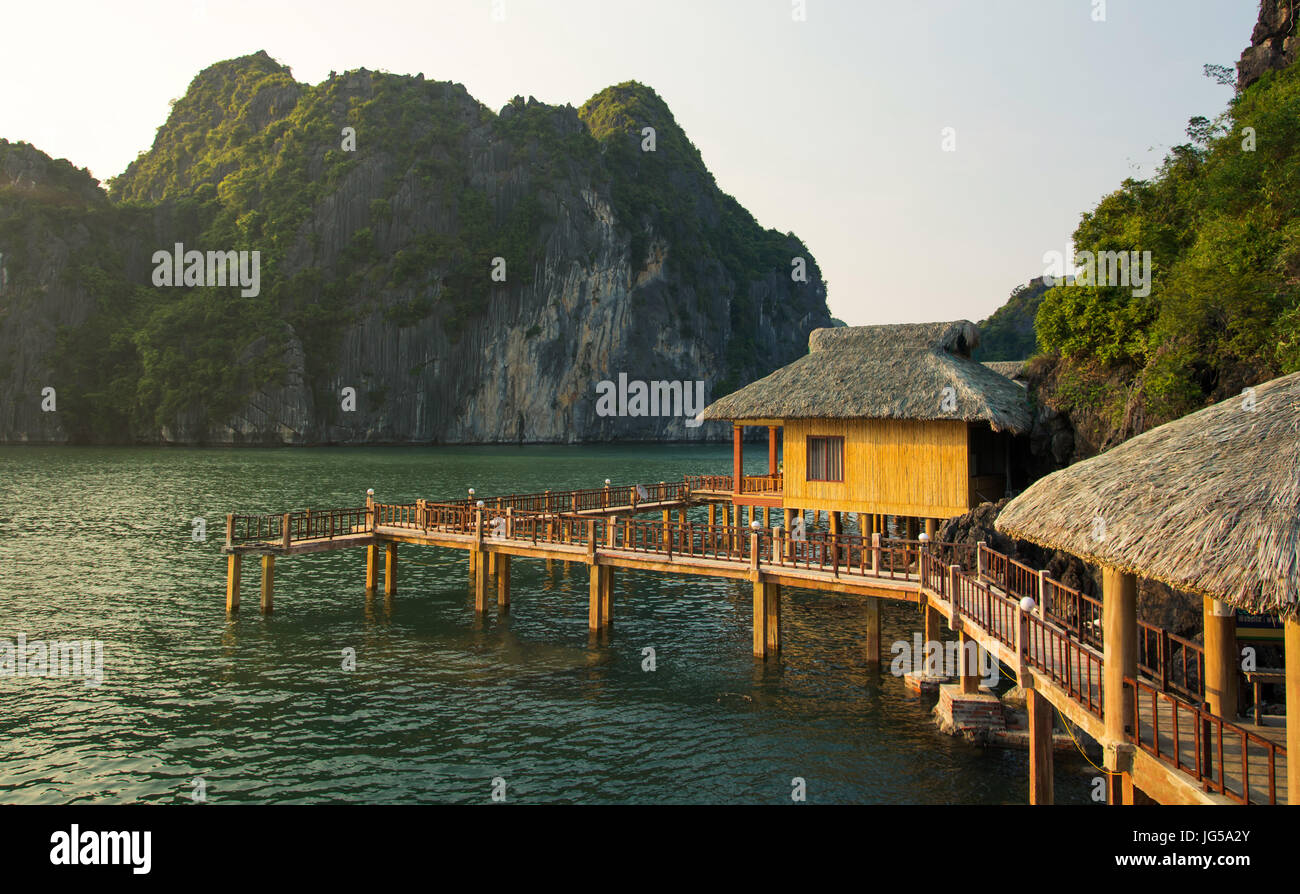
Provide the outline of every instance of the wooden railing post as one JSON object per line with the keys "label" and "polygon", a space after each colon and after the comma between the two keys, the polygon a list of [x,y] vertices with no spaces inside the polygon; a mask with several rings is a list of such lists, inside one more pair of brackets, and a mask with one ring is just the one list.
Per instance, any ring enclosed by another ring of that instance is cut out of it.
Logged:
{"label": "wooden railing post", "polygon": [[979,541],[977,544],[977,554],[976,571],[977,579],[982,580],[985,572],[984,563],[984,554],[986,547],[986,541]]}
{"label": "wooden railing post", "polygon": [[881,559],[881,534],[878,530],[872,533],[872,561],[871,566],[873,576],[880,576],[882,564]]}
{"label": "wooden railing post", "polygon": [[595,563],[596,546],[595,519],[587,519],[587,552],[589,565]]}
{"label": "wooden railing post", "polygon": [[513,538],[514,534],[513,506],[506,508],[505,512],[506,524],[506,536],[508,539]]}
{"label": "wooden railing post", "polygon": [[962,611],[958,597],[959,591],[959,575],[961,571],[960,565],[954,564],[949,566],[948,571],[948,596],[952,609],[952,618],[958,618],[962,617]]}
{"label": "wooden railing post", "polygon": [[226,519],[226,547],[229,548],[233,546],[234,520],[234,513],[228,513]]}
{"label": "wooden railing post", "polygon": [[1047,583],[1050,577],[1050,572],[1046,569],[1040,569],[1038,573],[1039,618],[1045,622],[1049,620],[1047,602]]}
{"label": "wooden railing post", "polygon": [[284,512],[282,518],[282,544],[283,548],[288,549],[290,545],[291,540],[290,517],[290,513]]}
{"label": "wooden railing post", "polygon": [[[1170,648],[1170,640],[1168,631],[1162,627],[1161,632],[1159,648],[1160,653],[1161,691],[1168,692],[1169,676],[1169,669],[1168,671]],[[1186,678],[1183,683],[1186,685]]]}
{"label": "wooden railing post", "polygon": [[754,530],[750,535],[750,566],[752,571],[757,572],[759,568],[759,534]]}

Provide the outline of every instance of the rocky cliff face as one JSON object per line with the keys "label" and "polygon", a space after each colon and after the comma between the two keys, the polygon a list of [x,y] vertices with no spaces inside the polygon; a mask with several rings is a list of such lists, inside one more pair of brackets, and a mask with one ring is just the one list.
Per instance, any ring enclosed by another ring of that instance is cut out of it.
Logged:
{"label": "rocky cliff face", "polygon": [[[215,66],[198,75],[149,150],[112,183],[110,199],[89,176],[23,145],[0,144],[0,249],[10,273],[0,300],[0,440],[244,444],[553,442],[618,439],[693,439],[722,436],[717,424],[689,427],[684,416],[599,416],[596,385],[603,380],[704,381],[708,401],[801,355],[811,329],[831,325],[816,262],[795,236],[763,229],[717,185],[660,98],[638,84],[604,90],[579,110],[517,99],[496,115],[455,85],[365,71],[346,73],[315,86],[295,83],[287,70],[261,53]],[[261,290],[255,297],[221,286],[157,287],[152,255],[179,242],[189,249],[261,251]],[[41,390],[56,388],[57,410],[41,410]]]}
{"label": "rocky cliff face", "polygon": [[1237,64],[1237,89],[1244,89],[1268,71],[1285,68],[1296,60],[1300,46],[1300,37],[1297,33],[1296,26],[1297,5],[1296,0],[1261,0],[1258,20],[1251,37],[1251,45],[1244,50]]}

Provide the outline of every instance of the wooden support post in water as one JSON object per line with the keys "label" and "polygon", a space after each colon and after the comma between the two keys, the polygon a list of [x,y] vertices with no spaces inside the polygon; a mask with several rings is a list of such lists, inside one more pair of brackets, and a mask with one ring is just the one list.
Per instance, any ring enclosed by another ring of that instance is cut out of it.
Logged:
{"label": "wooden support post in water", "polygon": [[1137,679],[1136,577],[1103,565],[1103,714],[1106,736],[1110,741],[1102,746],[1124,742],[1126,729],[1131,728],[1133,723],[1133,701],[1123,682],[1124,676]]}
{"label": "wooden support post in water", "polygon": [[838,511],[828,512],[829,520],[829,531],[832,536],[837,536],[841,533],[842,519],[842,514]]}
{"label": "wooden support post in water", "polygon": [[229,613],[239,609],[242,568],[242,555],[230,553],[227,557],[228,572],[227,583],[226,608]]}
{"label": "wooden support post in water", "polygon": [[942,617],[938,611],[926,602],[923,607],[924,618],[923,620],[925,649],[929,649],[928,643],[942,641],[940,632]]}
{"label": "wooden support post in water", "polygon": [[497,602],[499,610],[503,613],[509,611],[510,599],[511,573],[511,556],[507,554],[499,554],[497,558],[497,571],[496,575],[497,587]]}
{"label": "wooden support post in water", "polygon": [[367,596],[373,596],[376,590],[377,585],[378,547],[378,543],[372,543],[366,546],[366,564],[365,591]]}
{"label": "wooden support post in water", "polygon": [[1288,805],[1300,805],[1300,619],[1293,617],[1284,618],[1284,644],[1286,716],[1286,746],[1289,759],[1287,766],[1287,787]]}
{"label": "wooden support post in water", "polygon": [[780,647],[780,584],[756,578],[753,583],[753,607],[754,611],[753,630],[753,655],[759,659],[778,654]]}
{"label": "wooden support post in water", "polygon": [[275,555],[262,555],[261,596],[261,612],[270,613],[273,607],[274,573],[275,563]]}
{"label": "wooden support post in water", "polygon": [[979,647],[977,641],[967,635],[964,630],[959,635],[959,658],[961,663],[960,676],[960,690],[962,694],[978,694],[980,682],[979,669]]}
{"label": "wooden support post in water", "polygon": [[762,511],[763,515],[763,526],[767,529],[771,529],[770,507],[765,506]]}
{"label": "wooden support post in water", "polygon": [[612,627],[613,594],[614,580],[614,566],[599,566],[601,577],[601,593],[602,605],[601,614],[605,628]]}
{"label": "wooden support post in water", "polygon": [[474,521],[474,541],[471,547],[470,557],[475,596],[475,611],[480,614],[486,613],[488,606],[488,587],[487,554],[482,548],[483,544],[483,532],[482,528],[483,514],[482,510],[478,508],[475,512]]}
{"label": "wooden support post in water", "polygon": [[592,563],[589,567],[589,632],[599,632],[606,627],[608,620],[605,614],[607,607],[607,599],[603,589],[606,577],[601,566]]}
{"label": "wooden support post in water", "polygon": [[1206,700],[1212,713],[1234,723],[1237,719],[1239,678],[1238,669],[1240,660],[1236,639],[1236,613],[1234,608],[1207,596],[1203,598],[1203,614],[1205,677],[1204,684]]}
{"label": "wooden support post in water", "polygon": [[1053,706],[1037,690],[1031,688],[1026,691],[1030,737],[1030,805],[1049,805],[1054,803],[1053,726]]}
{"label": "wooden support post in water", "polygon": [[707,524],[711,527],[716,526],[717,520],[717,505],[709,502],[707,510]]}
{"label": "wooden support post in water", "polygon": [[397,591],[397,542],[390,542],[385,545],[385,596],[395,595]]}
{"label": "wooden support post in water", "polygon": [[869,664],[879,664],[881,657],[881,599],[877,597],[866,597],[865,601],[866,615],[866,637],[864,646],[866,659]]}

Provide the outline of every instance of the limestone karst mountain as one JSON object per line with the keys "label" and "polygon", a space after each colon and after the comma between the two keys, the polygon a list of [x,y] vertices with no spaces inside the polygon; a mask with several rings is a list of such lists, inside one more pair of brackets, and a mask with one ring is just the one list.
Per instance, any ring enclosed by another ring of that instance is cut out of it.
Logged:
{"label": "limestone karst mountain", "polygon": [[[605,417],[596,415],[595,384],[623,372],[639,380],[704,380],[710,400],[801,355],[812,329],[831,324],[816,260],[794,235],[761,228],[736,200],[722,192],[665,104],[650,88],[632,82],[605,89],[578,109],[517,98],[495,114],[456,84],[365,70],[333,75],[316,86],[296,82],[288,69],[263,52],[210,66],[196,77],[153,142],[104,192],[89,175],[24,143],[0,146],[0,437],[7,442],[330,443],[529,442],[717,436],[713,426],[687,427],[681,417]],[[230,286],[158,287],[153,254],[181,243],[189,251],[260,251],[260,291],[247,297]],[[55,388],[57,411],[42,410],[44,388]]]}

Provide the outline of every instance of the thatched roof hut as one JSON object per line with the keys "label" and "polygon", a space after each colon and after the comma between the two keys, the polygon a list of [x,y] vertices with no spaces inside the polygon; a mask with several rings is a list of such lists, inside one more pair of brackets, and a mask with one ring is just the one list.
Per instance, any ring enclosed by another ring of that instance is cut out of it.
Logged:
{"label": "thatched roof hut", "polygon": [[1244,610],[1300,617],[1300,372],[1249,389],[1246,393],[1144,433],[1102,454],[1039,480],[1004,508],[994,525],[1002,533],[1046,547],[1064,550],[1092,562],[1163,582],[1177,589],[1218,599]]}
{"label": "thatched roof hut", "polygon": [[1016,361],[985,361],[981,364],[1001,375],[1013,380],[1019,380],[1023,375],[1028,361],[1024,360],[1018,360]]}
{"label": "thatched roof hut", "polygon": [[884,325],[813,330],[809,338],[810,353],[764,378],[718,400],[704,410],[702,418],[738,421],[764,419],[870,419],[957,420],[988,423],[994,431],[1027,432],[1032,424],[1024,389],[969,356],[978,341],[978,330],[968,320],[944,323]]}

